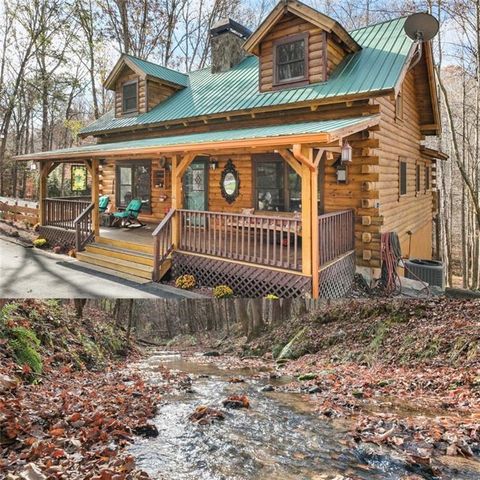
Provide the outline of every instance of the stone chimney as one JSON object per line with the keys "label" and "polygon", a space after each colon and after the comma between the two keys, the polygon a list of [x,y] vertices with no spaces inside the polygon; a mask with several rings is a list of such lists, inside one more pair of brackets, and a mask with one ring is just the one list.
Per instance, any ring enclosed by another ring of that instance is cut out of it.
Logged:
{"label": "stone chimney", "polygon": [[251,35],[251,31],[245,27],[231,19],[220,19],[213,27],[210,32],[211,43],[212,73],[224,72],[230,69],[239,63],[246,55],[243,45],[246,39]]}

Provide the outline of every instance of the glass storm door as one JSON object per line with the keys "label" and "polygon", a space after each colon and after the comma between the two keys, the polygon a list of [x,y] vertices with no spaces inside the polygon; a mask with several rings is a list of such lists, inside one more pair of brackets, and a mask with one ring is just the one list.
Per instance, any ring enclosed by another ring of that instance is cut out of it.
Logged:
{"label": "glass storm door", "polygon": [[190,165],[184,175],[183,183],[184,181],[184,208],[188,210],[204,211],[207,210],[207,185],[208,165],[206,159],[197,159]]}

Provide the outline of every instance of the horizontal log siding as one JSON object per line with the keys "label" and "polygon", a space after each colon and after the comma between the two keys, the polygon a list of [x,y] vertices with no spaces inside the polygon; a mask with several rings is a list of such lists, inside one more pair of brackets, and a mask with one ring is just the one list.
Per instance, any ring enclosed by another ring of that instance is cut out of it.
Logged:
{"label": "horizontal log siding", "polygon": [[[140,215],[143,220],[154,223],[163,218],[171,207],[171,174],[167,171],[167,189],[159,189],[154,186],[155,172],[160,168],[159,159],[152,159],[152,175],[151,196],[152,214],[144,214]],[[100,176],[99,189],[101,195],[107,195],[110,197],[111,211],[115,211],[116,207],[115,160],[106,160],[104,164],[100,168]],[[166,201],[161,201],[160,198],[163,194],[167,196]]]}
{"label": "horizontal log siding", "polygon": [[115,99],[115,117],[122,117],[123,101],[123,92],[122,88],[124,84],[131,81],[136,80],[138,81],[137,92],[137,105],[139,113],[146,113],[146,84],[145,80],[138,75],[132,70],[128,67],[124,67],[124,69],[122,73],[119,77],[116,84]]}
{"label": "horizontal log siding", "polygon": [[306,21],[289,13],[288,13],[276,24],[263,40],[260,47],[260,91],[267,91],[272,90],[273,86],[273,42],[291,35],[307,32],[309,33],[308,65],[309,65],[308,77],[310,83],[320,82],[325,80],[324,53],[324,33],[321,29]]}
{"label": "horizontal log siding", "polygon": [[[378,100],[381,106],[381,129],[375,134],[380,143],[379,159],[380,157],[379,169],[381,181],[378,182],[380,197],[380,215],[385,219],[380,231],[385,232],[396,231],[400,239],[403,254],[408,256],[410,248],[408,231],[413,232],[411,251],[420,251],[429,258],[431,254],[432,240],[431,236],[432,210],[432,190],[425,191],[424,176],[424,165],[431,166],[431,162],[420,153],[420,141],[422,137],[419,127],[420,110],[415,88],[413,72],[410,72],[405,79],[403,87],[404,116],[403,121],[395,120],[395,102],[392,98],[386,97]],[[399,197],[399,157],[403,157],[407,163],[407,194]],[[420,191],[416,193],[416,168],[417,162],[420,166]]]}
{"label": "horizontal log siding", "polygon": [[147,80],[147,111],[149,111],[163,101],[172,95],[176,90],[170,86],[151,80]]}

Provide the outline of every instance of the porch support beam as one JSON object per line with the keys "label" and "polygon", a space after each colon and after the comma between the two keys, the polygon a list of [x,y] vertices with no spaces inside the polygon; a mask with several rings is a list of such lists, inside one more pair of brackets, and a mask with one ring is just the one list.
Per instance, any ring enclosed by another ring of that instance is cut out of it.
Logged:
{"label": "porch support beam", "polygon": [[302,173],[301,177],[302,187],[301,191],[302,217],[302,273],[312,278],[312,298],[318,298],[319,294],[319,250],[318,227],[318,170],[315,165],[317,159],[314,159],[314,148],[301,146],[294,149],[294,154],[295,158],[301,158],[302,166]]}
{"label": "porch support beam", "polygon": [[45,200],[47,196],[47,179],[52,167],[53,162],[49,161],[40,161],[39,164],[39,196],[38,200],[39,208],[39,224],[44,226],[46,218],[45,205]]}
{"label": "porch support beam", "polygon": [[[171,160],[172,170],[172,189],[171,193],[172,199],[172,209],[177,210],[182,208],[182,189],[181,191],[182,178],[180,166],[180,156],[174,155]],[[172,219],[172,243],[174,250],[178,249],[180,237],[180,233],[179,216],[176,212]]]}
{"label": "porch support beam", "polygon": [[282,157],[292,168],[301,178],[302,175],[302,165],[288,149],[279,149],[278,152]]}
{"label": "porch support beam", "polygon": [[313,155],[309,154],[306,157],[305,152],[310,151],[312,151],[312,147],[307,149],[301,144],[294,144],[293,147],[293,154],[296,159],[303,164],[307,166],[310,170],[310,171],[314,171],[315,169],[314,161],[313,159]]}
{"label": "porch support beam", "polygon": [[[182,178],[187,169],[195,158],[196,154],[190,153],[188,153],[183,156],[183,160],[180,156],[176,156],[173,158],[177,158],[176,172],[176,176],[180,177],[180,179]],[[173,173],[173,169],[172,167],[172,171]],[[181,163],[180,161],[181,158]]]}
{"label": "porch support beam", "polygon": [[98,237],[100,233],[99,229],[100,225],[99,199],[99,159],[91,159],[91,166],[90,171],[92,180],[91,197],[91,201],[94,206],[93,210],[92,227],[95,237]]}

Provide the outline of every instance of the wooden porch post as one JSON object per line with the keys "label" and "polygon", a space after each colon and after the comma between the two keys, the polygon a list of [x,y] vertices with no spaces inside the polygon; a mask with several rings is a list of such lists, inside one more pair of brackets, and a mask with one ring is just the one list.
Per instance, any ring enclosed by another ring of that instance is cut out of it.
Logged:
{"label": "wooden porch post", "polygon": [[52,163],[48,161],[41,161],[39,165],[39,189],[38,193],[39,217],[39,224],[44,226],[46,219],[45,204],[45,200],[47,196],[47,180],[48,176]]}
{"label": "wooden porch post", "polygon": [[100,233],[99,230],[100,226],[99,199],[99,160],[95,158],[91,162],[91,172],[92,180],[91,197],[91,201],[94,205],[93,212],[92,225],[92,229],[95,237],[98,237]]}
{"label": "wooden porch post", "polygon": [[[180,209],[182,206],[182,192],[181,187],[182,177],[179,173],[179,157],[175,155],[172,158],[172,208],[176,210]],[[179,217],[177,213],[172,218],[172,244],[174,249],[177,249],[179,244],[180,238]]]}
{"label": "wooden porch post", "polygon": [[319,249],[318,226],[318,170],[313,157],[313,148],[294,146],[294,156],[301,162],[302,176],[301,202],[302,208],[302,273],[312,278],[312,298],[318,298],[319,292]]}

